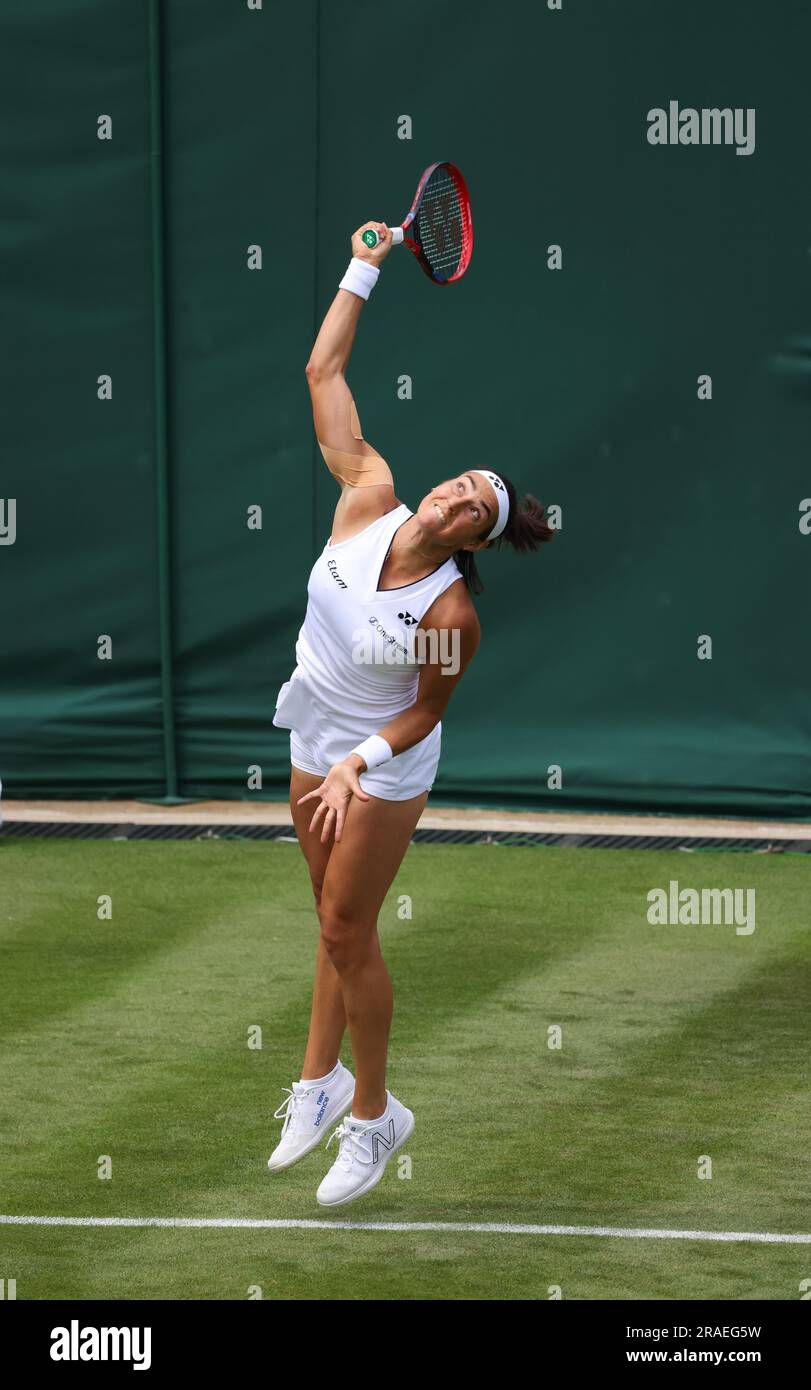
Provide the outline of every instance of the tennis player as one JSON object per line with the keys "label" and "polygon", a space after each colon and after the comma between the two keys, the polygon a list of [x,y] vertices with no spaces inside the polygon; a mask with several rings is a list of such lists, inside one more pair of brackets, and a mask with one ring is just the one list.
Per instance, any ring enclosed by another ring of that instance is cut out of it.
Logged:
{"label": "tennis player", "polygon": [[[377,917],[409,844],[434,782],[440,753],[441,715],[479,645],[480,626],[470,594],[483,591],[473,558],[478,551],[506,543],[519,552],[536,549],[553,535],[541,504],[529,494],[518,505],[514,485],[503,473],[471,466],[435,485],[413,511],[396,497],[390,466],[365,439],[345,376],[358,320],[393,243],[386,223],[366,222],[352,235],[352,258],[318,334],[306,369],[319,448],[340,489],[330,539],[311,570],[305,618],[296,643],[296,668],[279,693],[273,723],[290,731],[290,805],[296,833],[308,865],[320,927],[309,1033],[301,1075],[275,1114],[283,1123],[280,1141],[267,1163],[273,1173],[288,1168],[315,1148],[330,1125],[346,1116],[328,1139],[339,1138],[336,1158],[315,1194],[320,1205],[338,1206],[358,1198],[379,1183],[390,1157],[406,1142],[414,1128],[414,1114],[386,1088],[387,1049],[393,1006],[392,983],[381,953]],[[339,1060],[339,1050],[348,1025],[356,1077]],[[373,250],[361,238],[368,227],[380,236]]]}

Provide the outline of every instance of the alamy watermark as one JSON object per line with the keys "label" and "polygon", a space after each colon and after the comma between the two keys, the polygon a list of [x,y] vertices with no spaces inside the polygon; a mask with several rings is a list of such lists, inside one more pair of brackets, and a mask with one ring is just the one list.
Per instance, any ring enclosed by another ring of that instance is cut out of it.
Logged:
{"label": "alamy watermark", "polygon": [[660,888],[651,889],[646,896],[648,901],[647,920],[651,925],[735,925],[737,935],[750,935],[755,931],[756,889],[726,888],[679,889],[678,880],[670,880],[668,889]]}
{"label": "alamy watermark", "polygon": [[647,141],[653,145],[703,145],[736,144],[736,155],[751,155],[755,149],[755,133],[756,117],[755,108],[680,108],[678,100],[671,100],[667,109],[654,107],[647,112]]}
{"label": "alamy watermark", "polygon": [[[422,665],[429,663],[439,665],[443,675],[456,675],[460,668],[460,632],[459,628],[417,629],[407,634],[405,643],[399,640],[401,634],[391,631],[375,616],[371,616],[365,629],[355,629],[352,635],[352,659],[355,664],[367,666]],[[398,616],[407,628],[417,623],[410,613],[404,612]]]}
{"label": "alamy watermark", "polygon": [[151,1365],[151,1327],[108,1327],[80,1326],[80,1319],[72,1319],[69,1326],[57,1326],[52,1329],[51,1338],[50,1358],[55,1361],[127,1361],[133,1363],[132,1369],[136,1371],[149,1369]]}

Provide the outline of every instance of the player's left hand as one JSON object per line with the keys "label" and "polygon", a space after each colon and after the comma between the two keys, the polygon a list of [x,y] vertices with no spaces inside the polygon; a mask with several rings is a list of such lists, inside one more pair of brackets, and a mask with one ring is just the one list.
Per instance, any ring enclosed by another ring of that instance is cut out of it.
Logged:
{"label": "player's left hand", "polygon": [[319,787],[299,798],[298,806],[312,798],[320,797],[320,803],[315,812],[309,827],[310,833],[315,830],[319,817],[324,816],[323,826],[320,838],[322,843],[326,843],[334,829],[335,843],[340,841],[343,827],[350,802],[353,795],[364,801],[370,801],[370,796],[362,790],[356,767],[347,762],[339,762],[333,766]]}

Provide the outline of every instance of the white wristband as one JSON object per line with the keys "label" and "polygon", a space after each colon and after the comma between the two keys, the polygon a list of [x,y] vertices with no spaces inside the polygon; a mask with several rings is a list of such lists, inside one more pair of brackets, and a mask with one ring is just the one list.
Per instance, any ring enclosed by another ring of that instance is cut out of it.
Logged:
{"label": "white wristband", "polygon": [[376,734],[371,736],[354,748],[351,752],[360,756],[365,762],[367,771],[389,760],[394,756],[392,748],[385,739]]}
{"label": "white wristband", "polygon": [[343,279],[339,283],[339,288],[347,290],[366,300],[374,287],[381,269],[353,255]]}

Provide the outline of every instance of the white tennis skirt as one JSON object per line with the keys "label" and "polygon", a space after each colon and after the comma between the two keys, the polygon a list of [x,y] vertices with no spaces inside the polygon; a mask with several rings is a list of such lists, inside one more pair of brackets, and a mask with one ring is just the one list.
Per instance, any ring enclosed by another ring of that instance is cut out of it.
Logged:
{"label": "white tennis skirt", "polygon": [[[290,729],[290,756],[292,765],[300,770],[324,778],[334,764],[345,759],[352,749],[369,736],[368,718],[362,721],[323,706],[304,685],[297,668],[290,680],[281,687],[273,720],[274,726]],[[441,752],[441,720],[424,740],[379,766],[359,774],[360,785],[369,795],[388,800],[407,800],[431,789],[435,778]]]}

